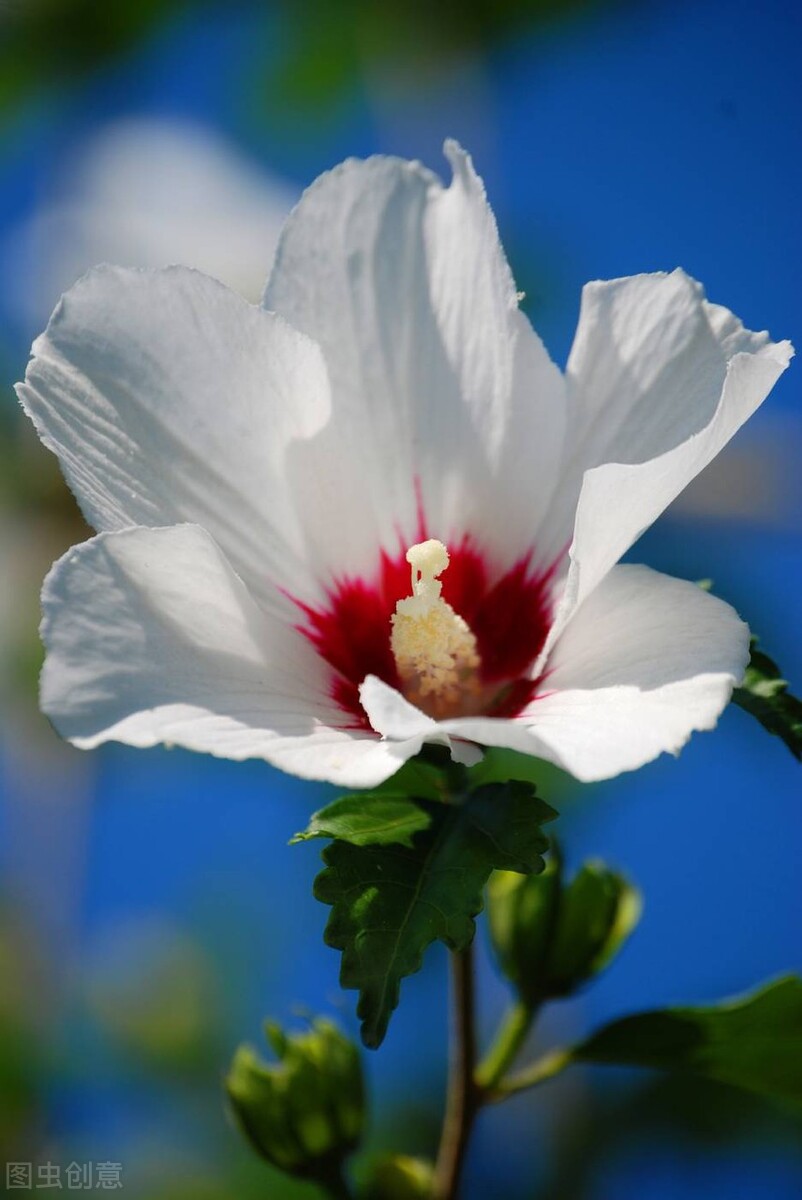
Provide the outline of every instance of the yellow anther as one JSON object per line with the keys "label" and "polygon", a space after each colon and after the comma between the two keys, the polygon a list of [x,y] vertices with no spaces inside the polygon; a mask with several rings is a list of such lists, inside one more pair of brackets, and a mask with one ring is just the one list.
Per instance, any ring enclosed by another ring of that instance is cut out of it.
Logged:
{"label": "yellow anther", "polygon": [[478,669],[480,662],[475,636],[467,624],[441,596],[442,585],[438,577],[449,565],[447,548],[435,538],[409,548],[405,557],[411,566],[411,596],[399,601],[392,618],[391,645],[405,693],[410,700],[432,716],[441,717],[458,713],[469,706],[465,701],[478,692]]}

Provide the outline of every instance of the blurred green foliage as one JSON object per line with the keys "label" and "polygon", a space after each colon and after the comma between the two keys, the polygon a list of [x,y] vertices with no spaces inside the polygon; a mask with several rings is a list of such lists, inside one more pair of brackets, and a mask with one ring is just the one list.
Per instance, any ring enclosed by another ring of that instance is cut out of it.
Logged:
{"label": "blurred green foliage", "polygon": [[0,899],[0,1176],[1,1196],[5,1162],[84,1161],[90,1158],[79,1131],[64,1137],[59,1118],[60,1099],[76,1090],[91,1098],[133,1078],[155,1109],[164,1105],[163,1137],[155,1145],[132,1126],[124,1167],[125,1194],[135,1200],[257,1200],[268,1194],[276,1200],[315,1200],[316,1188],[289,1180],[254,1158],[220,1117],[220,1077],[234,1035],[232,1017],[210,998],[210,984],[221,975],[221,966],[204,943],[184,932],[164,927],[147,933],[118,927],[119,952],[114,962],[106,950],[87,987],[62,988],[36,929],[21,916],[18,907]]}
{"label": "blurred green foliage", "polygon": [[30,933],[10,907],[0,904],[0,1115],[0,1163],[21,1157],[21,1151],[31,1144],[34,1131],[40,1120],[44,1089],[44,1047],[42,1035],[41,1007],[33,999],[40,991],[39,965],[36,958]]}
{"label": "blurred green foliage", "polygon": [[[257,92],[270,112],[290,108],[314,110],[322,116],[332,100],[346,93],[366,70],[411,73],[415,87],[426,77],[435,78],[451,59],[479,52],[512,35],[552,26],[564,20],[620,4],[627,0],[442,0],[434,5],[426,0],[386,0],[380,6],[369,0],[277,0],[271,5],[260,0],[231,0],[224,8],[256,13],[261,19],[262,56],[255,55],[259,84]],[[67,86],[129,51],[165,24],[223,8],[213,0],[118,0],[100,6],[96,0],[9,0],[0,7],[0,113],[7,112],[37,92]],[[277,60],[274,51],[277,39],[282,48]]]}
{"label": "blurred green foliage", "polygon": [[31,93],[43,88],[58,87],[73,81],[133,46],[164,19],[189,7],[188,0],[115,0],[110,4],[98,5],[97,0],[11,0],[0,8],[0,111],[14,105]]}
{"label": "blurred green foliage", "polygon": [[442,0],[434,4],[425,0],[394,0],[378,5],[368,0],[346,0],[335,4],[328,0],[279,0],[287,44],[274,82],[275,91],[297,106],[319,107],[343,91],[362,70],[388,68],[401,73],[414,71],[416,87],[427,77],[435,78],[451,59],[484,52],[491,45],[518,33],[529,32],[587,12],[611,6],[603,0]]}
{"label": "blurred green foliage", "polygon": [[201,946],[179,931],[158,927],[127,934],[122,928],[115,933],[116,946],[99,955],[96,967],[90,971],[85,995],[89,1013],[126,1060],[126,1067],[151,1076],[161,1075],[179,1085],[201,1083],[217,1073],[226,1056],[221,1000],[215,966]]}
{"label": "blurred green foliage", "polygon": [[662,1143],[676,1152],[715,1153],[727,1148],[774,1147],[802,1159],[799,1119],[782,1114],[761,1098],[719,1082],[670,1074],[653,1079],[640,1086],[590,1091],[572,1110],[570,1118],[557,1127],[544,1184],[538,1193],[538,1200],[582,1200],[595,1194],[600,1175],[610,1163]]}
{"label": "blurred green foliage", "polygon": [[0,582],[0,696],[11,695],[18,710],[21,705],[32,714],[37,710],[38,679],[43,659],[43,649],[38,634],[39,607],[38,598],[42,580],[51,563],[73,544],[87,539],[92,532],[84,521],[51,453],[44,451],[32,427],[20,410],[10,389],[6,406],[0,405],[0,547],[5,573]]}

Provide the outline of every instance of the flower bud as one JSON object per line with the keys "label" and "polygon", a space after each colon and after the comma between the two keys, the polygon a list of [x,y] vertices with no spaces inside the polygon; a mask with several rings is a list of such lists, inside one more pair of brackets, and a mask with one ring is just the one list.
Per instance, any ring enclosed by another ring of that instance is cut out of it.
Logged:
{"label": "flower bud", "polygon": [[365,1200],[427,1200],[431,1195],[433,1166],[430,1162],[405,1155],[396,1154],[385,1157],[375,1164],[365,1190]]}
{"label": "flower bud", "polygon": [[343,1159],[358,1146],[364,1127],[364,1088],[360,1058],[356,1046],[329,1020],[315,1019],[308,1031],[287,1035],[274,1023],[265,1024],[266,1037],[278,1060],[275,1064],[266,1064],[252,1047],[245,1045],[238,1048],[225,1084],[235,1121],[257,1152],[273,1165],[286,1172],[314,1180],[326,1180],[338,1172]]}
{"label": "flower bud", "polygon": [[641,909],[640,893],[623,877],[597,861],[586,863],[569,883],[564,882],[560,854],[553,850],[545,871],[539,875],[524,876],[510,872],[496,872],[489,885],[489,918],[493,945],[501,967],[527,1005],[534,1006],[547,999],[568,995],[599,971],[613,958],[638,922]]}

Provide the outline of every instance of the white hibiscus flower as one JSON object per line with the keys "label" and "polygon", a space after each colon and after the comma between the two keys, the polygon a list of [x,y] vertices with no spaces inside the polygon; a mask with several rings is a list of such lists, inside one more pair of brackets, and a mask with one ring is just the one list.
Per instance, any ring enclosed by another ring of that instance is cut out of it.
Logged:
{"label": "white hibiscus flower", "polygon": [[617,561],[763,400],[791,357],[791,346],[748,331],[681,271],[588,284],[566,373],[560,374],[522,313],[483,188],[464,152],[446,145],[455,178],[447,189],[421,165],[387,158],[347,162],[314,183],[287,222],[262,307],[253,307],[209,277],[179,268],[143,272],[105,267],[90,273],[64,297],[35,349],[20,396],[46,445],[53,450],[98,536],[64,555],[44,583],[42,706],[62,735],[83,748],[114,739],[141,747],[167,742],[236,759],[259,757],[297,774],[350,786],[374,786],[430,741],[469,762],[483,745],[510,747],[554,762],[586,781],[637,767],[715,724],[747,662],[748,631],[731,607],[694,585]]}

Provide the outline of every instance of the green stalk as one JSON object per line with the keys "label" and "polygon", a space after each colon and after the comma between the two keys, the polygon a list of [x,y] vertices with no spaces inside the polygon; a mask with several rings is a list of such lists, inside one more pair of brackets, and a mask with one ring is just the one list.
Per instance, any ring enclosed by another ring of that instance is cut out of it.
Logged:
{"label": "green stalk", "polygon": [[527,1089],[534,1087],[559,1074],[573,1061],[572,1050],[557,1048],[549,1052],[529,1067],[499,1083],[488,1098],[492,1102],[498,1102]]}
{"label": "green stalk", "polygon": [[536,1014],[536,1009],[518,1001],[507,1010],[494,1041],[475,1071],[475,1083],[482,1092],[491,1092],[496,1090],[504,1076],[510,1068],[522,1047],[531,1028]]}

